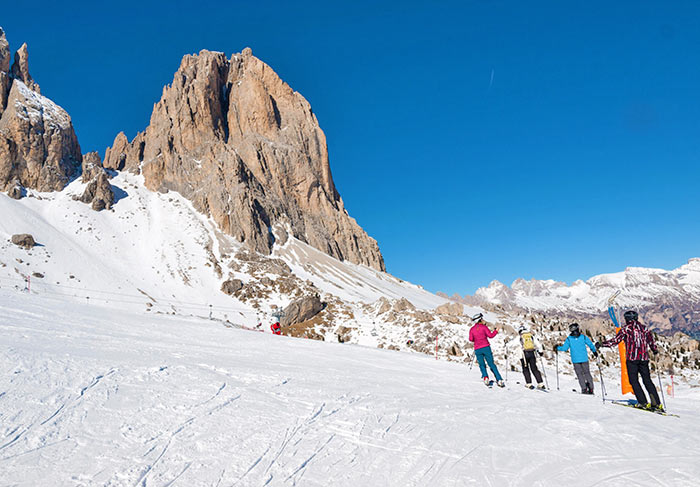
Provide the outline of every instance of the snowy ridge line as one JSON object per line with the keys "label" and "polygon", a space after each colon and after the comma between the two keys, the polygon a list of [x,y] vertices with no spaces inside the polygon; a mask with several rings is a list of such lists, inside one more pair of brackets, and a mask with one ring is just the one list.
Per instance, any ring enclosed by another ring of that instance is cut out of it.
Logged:
{"label": "snowy ridge line", "polygon": [[[37,295],[48,294],[57,296],[83,298],[94,300],[127,304],[144,304],[148,303],[155,306],[163,303],[167,305],[176,305],[182,308],[193,309],[214,309],[228,311],[245,311],[249,312],[251,308],[237,307],[228,307],[197,303],[182,302],[170,299],[150,298],[150,297],[105,291],[98,291],[87,288],[81,288],[72,286],[52,285],[61,288],[83,291],[89,291],[97,293],[117,296],[138,298],[140,301],[130,301],[89,296],[90,295],[81,296],[42,289],[38,292],[33,289],[28,294]],[[27,283],[27,279],[16,279],[5,277],[0,277],[0,280],[15,282]],[[40,288],[48,285],[40,282]],[[32,286],[36,286],[36,280]]]}

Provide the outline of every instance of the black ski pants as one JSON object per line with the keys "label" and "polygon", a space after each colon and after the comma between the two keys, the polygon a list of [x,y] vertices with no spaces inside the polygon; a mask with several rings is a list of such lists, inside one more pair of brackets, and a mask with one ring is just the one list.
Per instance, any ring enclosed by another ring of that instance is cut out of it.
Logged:
{"label": "black ski pants", "polygon": [[526,384],[531,384],[531,370],[538,384],[542,383],[542,377],[540,371],[538,370],[536,358],[535,351],[523,351],[524,358],[520,359]]}
{"label": "black ski pants", "polygon": [[639,382],[639,375],[641,375],[644,386],[649,394],[651,404],[655,406],[660,404],[659,398],[657,392],[650,375],[649,364],[649,360],[627,360],[626,363],[629,382],[632,387],[638,403],[643,404],[647,404],[646,396]]}

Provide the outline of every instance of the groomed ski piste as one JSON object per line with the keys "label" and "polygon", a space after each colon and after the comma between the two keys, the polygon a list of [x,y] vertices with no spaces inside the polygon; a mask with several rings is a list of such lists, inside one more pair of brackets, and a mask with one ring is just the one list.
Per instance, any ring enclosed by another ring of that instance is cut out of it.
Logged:
{"label": "groomed ski piste", "polygon": [[[229,328],[216,321],[120,310],[3,288],[0,295],[0,486],[445,486],[482,485],[503,486],[696,486],[700,475],[700,388],[677,386],[674,398],[666,397],[668,409],[681,417],[666,417],[602,403],[597,382],[595,396],[573,395],[574,377],[560,376],[560,391],[556,391],[554,370],[546,369],[552,392],[546,395],[515,384],[523,376],[510,372],[508,387],[488,389],[480,381],[478,368],[419,355],[345,344],[313,341]],[[611,398],[621,398],[611,378],[606,383]]]}

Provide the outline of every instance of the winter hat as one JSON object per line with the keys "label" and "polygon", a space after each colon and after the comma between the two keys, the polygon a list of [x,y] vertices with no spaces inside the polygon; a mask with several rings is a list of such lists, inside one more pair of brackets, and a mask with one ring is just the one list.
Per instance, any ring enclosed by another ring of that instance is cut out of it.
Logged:
{"label": "winter hat", "polygon": [[624,318],[626,323],[628,323],[633,322],[638,320],[638,313],[635,311],[629,310],[624,313]]}

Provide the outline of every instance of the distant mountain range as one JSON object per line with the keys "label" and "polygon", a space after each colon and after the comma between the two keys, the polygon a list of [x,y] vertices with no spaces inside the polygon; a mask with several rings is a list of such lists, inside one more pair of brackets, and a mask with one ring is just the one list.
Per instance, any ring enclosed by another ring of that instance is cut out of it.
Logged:
{"label": "distant mountain range", "polygon": [[637,310],[644,321],[655,329],[668,334],[679,330],[695,337],[700,336],[700,258],[692,258],[685,265],[673,270],[633,267],[620,272],[595,276],[585,281],[579,280],[570,285],[552,280],[515,280],[510,287],[498,281],[493,281],[486,287],[479,288],[474,295],[461,296],[455,295],[450,299],[471,305],[484,306],[494,306],[505,311],[534,311],[573,317],[577,315],[600,315],[606,312],[608,298],[617,290],[622,292],[615,302],[619,307]]}

